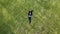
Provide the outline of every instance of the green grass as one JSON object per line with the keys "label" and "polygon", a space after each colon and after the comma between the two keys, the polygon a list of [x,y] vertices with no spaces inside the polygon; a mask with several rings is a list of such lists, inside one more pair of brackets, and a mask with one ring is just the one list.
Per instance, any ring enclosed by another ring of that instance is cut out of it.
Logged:
{"label": "green grass", "polygon": [[[0,34],[60,34],[60,0],[0,0]],[[29,10],[33,10],[32,22],[31,25],[28,23],[28,15],[27,14]]]}

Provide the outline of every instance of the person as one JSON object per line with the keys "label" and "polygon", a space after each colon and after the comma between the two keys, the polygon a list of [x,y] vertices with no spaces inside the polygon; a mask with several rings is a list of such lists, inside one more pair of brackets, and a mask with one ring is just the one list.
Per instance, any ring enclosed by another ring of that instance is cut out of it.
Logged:
{"label": "person", "polygon": [[31,19],[33,10],[32,10],[28,12],[28,16],[29,24],[31,23]]}

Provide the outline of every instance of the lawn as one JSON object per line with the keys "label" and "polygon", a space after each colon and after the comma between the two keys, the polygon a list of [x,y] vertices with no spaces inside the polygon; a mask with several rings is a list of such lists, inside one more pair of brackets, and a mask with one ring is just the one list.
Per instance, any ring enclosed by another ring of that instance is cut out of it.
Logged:
{"label": "lawn", "polygon": [[[60,0],[0,0],[0,34],[60,34]],[[28,12],[29,10],[33,10],[33,12],[32,21],[30,25],[28,22]]]}

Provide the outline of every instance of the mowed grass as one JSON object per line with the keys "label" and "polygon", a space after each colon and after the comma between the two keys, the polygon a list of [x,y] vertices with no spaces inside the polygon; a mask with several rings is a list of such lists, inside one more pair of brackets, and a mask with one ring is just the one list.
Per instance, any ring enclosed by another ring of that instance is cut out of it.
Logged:
{"label": "mowed grass", "polygon": [[[0,34],[60,34],[60,0],[0,0]],[[33,10],[32,22],[30,25],[28,22],[28,12],[29,10]]]}

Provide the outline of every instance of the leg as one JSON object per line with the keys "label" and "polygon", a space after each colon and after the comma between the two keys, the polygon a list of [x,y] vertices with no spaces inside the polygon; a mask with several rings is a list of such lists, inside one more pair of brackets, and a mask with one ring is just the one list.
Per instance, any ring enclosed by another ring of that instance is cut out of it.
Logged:
{"label": "leg", "polygon": [[29,25],[31,22],[31,17],[29,17]]}

